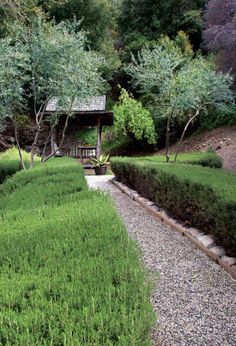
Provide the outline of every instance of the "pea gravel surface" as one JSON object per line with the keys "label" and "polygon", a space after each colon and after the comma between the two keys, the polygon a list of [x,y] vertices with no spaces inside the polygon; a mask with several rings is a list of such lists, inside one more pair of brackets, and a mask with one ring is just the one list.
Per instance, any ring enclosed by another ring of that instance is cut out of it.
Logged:
{"label": "pea gravel surface", "polygon": [[215,263],[185,238],[161,222],[150,214],[146,210],[123,193],[110,182],[111,176],[88,176],[87,180],[90,187],[100,189],[107,192],[113,197],[115,206],[124,222],[130,236],[138,242],[142,253],[142,261],[152,275],[155,285],[152,296],[152,301],[157,317],[157,322],[153,329],[151,337],[153,345],[168,346],[190,346],[194,345],[205,346],[236,346],[236,281],[231,278],[228,273]]}

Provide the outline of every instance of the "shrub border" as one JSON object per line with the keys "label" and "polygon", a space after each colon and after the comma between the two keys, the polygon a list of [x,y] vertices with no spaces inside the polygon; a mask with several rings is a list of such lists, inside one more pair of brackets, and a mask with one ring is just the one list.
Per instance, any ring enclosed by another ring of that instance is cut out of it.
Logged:
{"label": "shrub border", "polygon": [[[236,280],[236,264],[230,265],[230,262],[236,262],[236,258],[232,257],[222,256],[216,255],[211,249],[206,246],[198,239],[201,233],[201,236],[206,235],[201,231],[197,229],[189,228],[186,227],[172,218],[168,216],[166,212],[160,208],[151,201],[143,197],[135,190],[130,189],[130,188],[116,180],[116,178],[112,178],[111,182],[124,193],[133,200],[143,207],[150,213],[155,217],[156,217],[163,223],[169,226],[176,231],[189,240],[195,245],[217,264],[218,264],[229,273],[234,280]],[[196,235],[195,236],[191,234],[190,230],[195,230]],[[216,246],[214,244],[212,248]]]}

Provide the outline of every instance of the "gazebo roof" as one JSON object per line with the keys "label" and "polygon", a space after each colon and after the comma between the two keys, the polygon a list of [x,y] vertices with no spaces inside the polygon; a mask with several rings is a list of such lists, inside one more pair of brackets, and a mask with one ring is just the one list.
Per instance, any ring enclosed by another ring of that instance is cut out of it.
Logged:
{"label": "gazebo roof", "polygon": [[[76,99],[75,100],[72,107],[72,112],[77,116],[70,118],[70,126],[74,127],[83,126],[88,127],[92,127],[97,126],[99,118],[102,126],[113,126],[113,113],[105,110],[106,106],[106,96],[104,95],[100,96],[91,97],[87,98],[83,101]],[[48,104],[46,109],[46,113],[50,114],[57,113],[55,112],[62,114],[62,119],[67,114],[68,110],[60,109],[59,104],[59,99],[54,96]]]}
{"label": "gazebo roof", "polygon": [[[86,112],[105,111],[106,103],[106,97],[104,94],[103,96],[99,96],[91,97],[87,98],[82,101],[77,99],[76,98],[72,106],[72,111],[75,112]],[[66,110],[62,110],[58,104],[60,100],[56,97],[55,97],[51,99],[51,100],[48,104],[46,110],[48,112],[55,112],[58,110],[61,112],[66,112]]]}

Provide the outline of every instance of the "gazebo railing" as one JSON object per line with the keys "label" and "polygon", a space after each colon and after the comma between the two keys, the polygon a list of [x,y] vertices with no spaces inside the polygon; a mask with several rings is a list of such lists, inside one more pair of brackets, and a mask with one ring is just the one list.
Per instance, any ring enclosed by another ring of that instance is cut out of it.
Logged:
{"label": "gazebo railing", "polygon": [[67,149],[64,151],[66,156],[74,158],[79,158],[81,161],[83,163],[85,159],[90,159],[88,158],[96,157],[96,146],[73,146],[69,149]]}

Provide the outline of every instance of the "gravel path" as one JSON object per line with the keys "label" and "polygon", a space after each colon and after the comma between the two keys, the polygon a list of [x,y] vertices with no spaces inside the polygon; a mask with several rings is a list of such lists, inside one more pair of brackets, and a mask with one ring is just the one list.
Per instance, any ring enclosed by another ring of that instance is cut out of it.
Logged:
{"label": "gravel path", "polygon": [[153,345],[170,346],[199,346],[236,346],[236,282],[228,274],[185,238],[161,223],[143,208],[124,194],[116,187],[109,182],[110,177],[89,176],[88,180],[89,186],[107,191],[113,197],[115,205],[125,224],[131,237],[138,241],[143,255],[143,262],[155,279],[155,287],[152,298],[152,302],[158,318],[158,323],[152,334]]}

